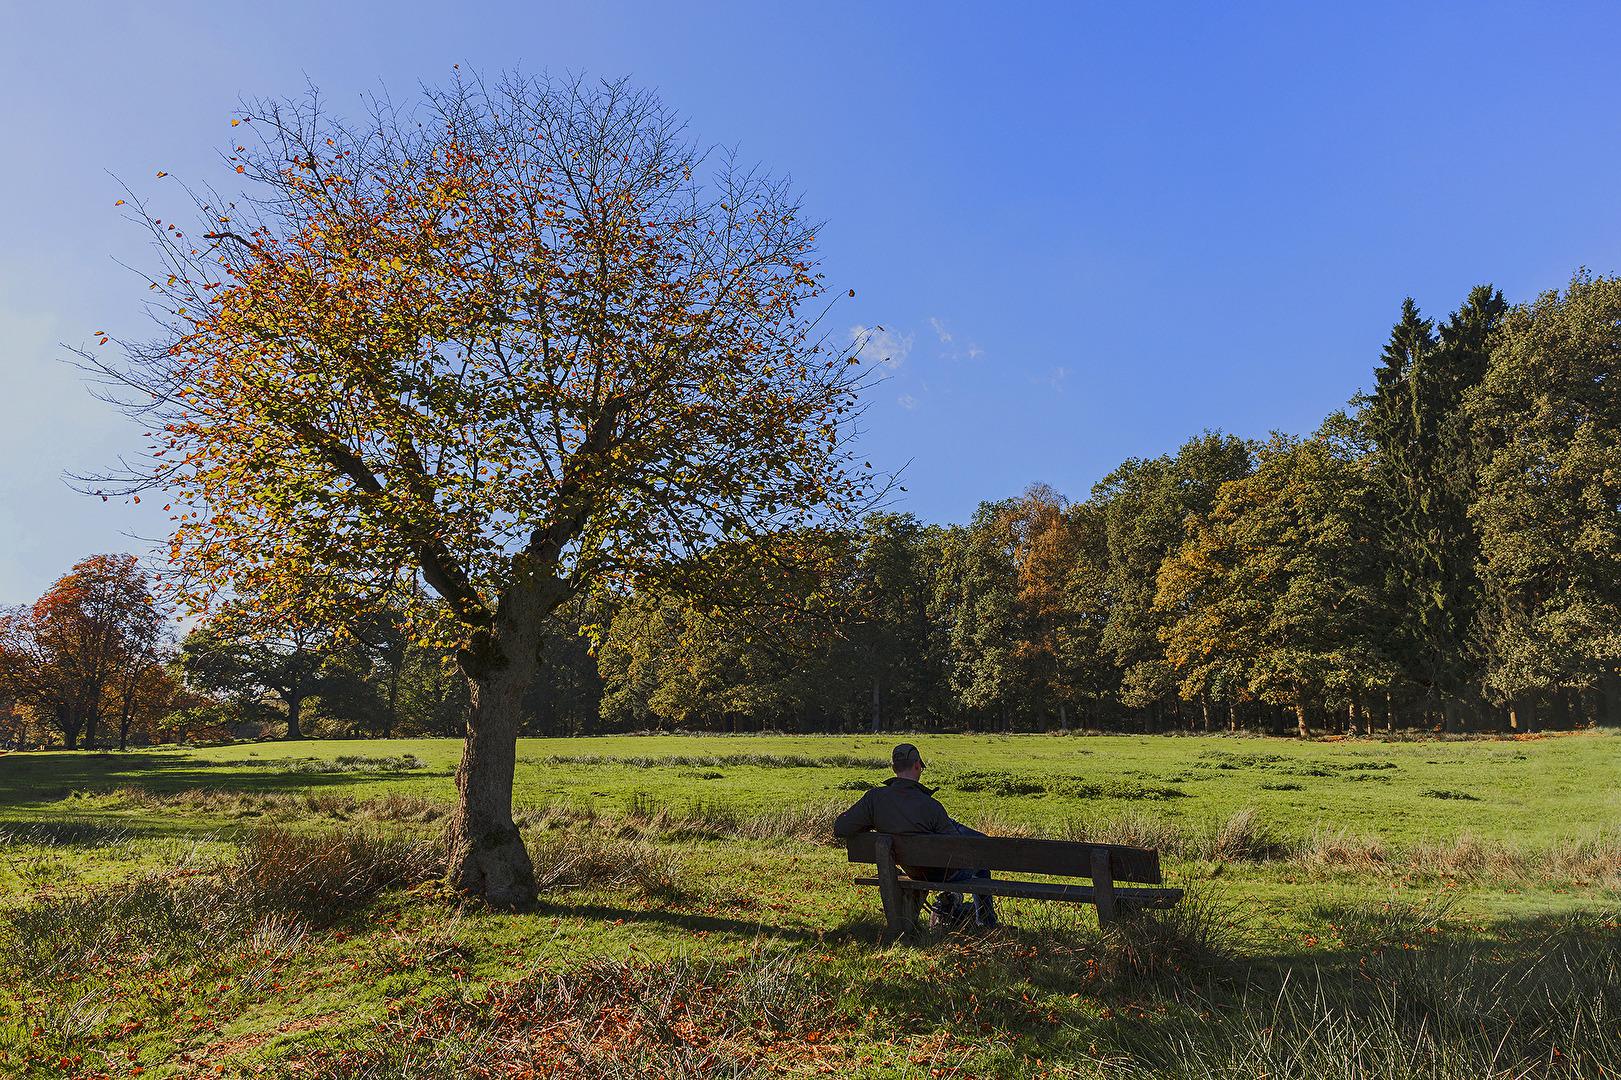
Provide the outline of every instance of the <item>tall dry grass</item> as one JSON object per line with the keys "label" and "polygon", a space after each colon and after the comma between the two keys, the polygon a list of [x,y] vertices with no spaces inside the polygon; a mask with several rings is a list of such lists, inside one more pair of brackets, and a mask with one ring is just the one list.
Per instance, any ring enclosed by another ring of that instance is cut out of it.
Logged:
{"label": "tall dry grass", "polygon": [[1366,959],[1354,973],[1291,973],[1280,988],[1269,991],[1254,986],[1234,1000],[1205,1000],[1154,1025],[1118,1028],[1121,1049],[1070,1075],[1187,1080],[1512,1080],[1534,1077],[1584,1079],[1621,1075],[1621,941],[1610,918],[1571,919],[1532,954],[1501,956],[1470,945],[1388,950]]}

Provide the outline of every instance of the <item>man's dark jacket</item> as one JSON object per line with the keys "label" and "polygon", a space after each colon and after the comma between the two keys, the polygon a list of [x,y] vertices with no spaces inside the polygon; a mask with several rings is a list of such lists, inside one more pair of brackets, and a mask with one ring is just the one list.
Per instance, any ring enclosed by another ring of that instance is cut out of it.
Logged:
{"label": "man's dark jacket", "polygon": [[834,824],[834,836],[843,839],[865,830],[891,834],[934,834],[955,832],[954,824],[942,804],[933,798],[933,790],[912,779],[897,776],[887,780],[883,786],[868,790],[854,806],[838,816]]}

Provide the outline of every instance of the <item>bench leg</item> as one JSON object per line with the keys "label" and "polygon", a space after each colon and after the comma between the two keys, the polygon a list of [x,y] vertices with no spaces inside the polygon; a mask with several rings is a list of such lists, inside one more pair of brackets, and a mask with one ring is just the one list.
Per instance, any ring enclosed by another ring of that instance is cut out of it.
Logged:
{"label": "bench leg", "polygon": [[905,934],[907,930],[905,914],[907,898],[899,887],[897,868],[892,855],[892,840],[888,835],[878,837],[876,844],[876,865],[881,900],[887,925],[890,931],[897,934]]}
{"label": "bench leg", "polygon": [[1110,925],[1115,919],[1115,901],[1108,849],[1095,847],[1092,852],[1092,874],[1095,902],[1100,927]]}

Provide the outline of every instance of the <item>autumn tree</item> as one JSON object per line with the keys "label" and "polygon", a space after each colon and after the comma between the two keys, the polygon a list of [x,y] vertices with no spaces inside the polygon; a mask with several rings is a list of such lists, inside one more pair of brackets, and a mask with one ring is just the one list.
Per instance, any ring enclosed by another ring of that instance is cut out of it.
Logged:
{"label": "autumn tree", "polygon": [[1130,459],[1093,487],[1092,501],[1101,507],[1107,532],[1109,616],[1100,640],[1121,672],[1120,701],[1129,707],[1149,710],[1150,723],[1164,705],[1176,701],[1178,681],[1159,635],[1168,616],[1155,606],[1156,575],[1163,560],[1178,550],[1186,537],[1189,518],[1207,513],[1223,483],[1251,473],[1253,445],[1237,437],[1208,432],[1183,444],[1176,455],[1149,460]]}
{"label": "autumn tree", "polygon": [[955,591],[951,632],[957,651],[957,687],[963,703],[971,707],[999,709],[1008,723],[1014,710],[1053,714],[1065,728],[1076,691],[1076,669],[1086,662],[1080,651],[1088,642],[1078,636],[1083,621],[1072,596],[1071,577],[1077,561],[1080,535],[1067,500],[1046,484],[1033,484],[1018,498],[982,505],[956,549],[951,584]]}
{"label": "autumn tree", "polygon": [[133,555],[95,555],[78,563],[34,604],[0,613],[0,692],[28,704],[62,733],[69,748],[75,748],[82,732],[87,747],[96,743],[100,721],[111,713],[119,718],[121,744],[141,700],[152,691],[151,669],[161,666],[166,635],[164,618],[154,601],[146,575]]}
{"label": "autumn tree", "polygon": [[1158,634],[1183,698],[1239,702],[1258,699],[1293,710],[1300,738],[1309,737],[1308,704],[1317,699],[1358,700],[1388,681],[1388,668],[1379,649],[1383,600],[1374,558],[1378,519],[1368,512],[1367,482],[1357,464],[1335,455],[1328,441],[1276,436],[1257,451],[1259,463],[1253,474],[1223,483],[1209,512],[1190,519],[1190,536],[1158,569],[1154,609],[1168,619]]}
{"label": "autumn tree", "polygon": [[[815,232],[786,183],[695,146],[656,97],[626,86],[512,76],[490,83],[462,79],[405,110],[379,106],[363,123],[338,122],[313,100],[250,107],[239,117],[231,164],[249,186],[239,196],[204,195],[195,228],[145,216],[167,265],[151,279],[167,324],[162,339],[105,365],[154,432],[150,469],[127,484],[166,493],[175,518],[170,553],[181,599],[202,608],[248,573],[306,583],[342,596],[403,604],[418,639],[453,645],[472,700],[449,841],[452,882],[501,906],[526,904],[536,895],[532,867],[510,812],[521,698],[536,672],[552,612],[596,586],[646,581],[724,538],[768,534],[854,511],[871,486],[846,449],[861,373],[851,354],[821,345],[807,303],[824,291],[812,260]],[[422,585],[444,603],[417,602]]]}

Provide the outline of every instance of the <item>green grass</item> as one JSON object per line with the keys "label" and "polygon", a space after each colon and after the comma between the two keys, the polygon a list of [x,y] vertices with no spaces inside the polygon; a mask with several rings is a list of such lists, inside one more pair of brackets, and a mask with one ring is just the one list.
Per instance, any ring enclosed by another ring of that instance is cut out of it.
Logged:
{"label": "green grass", "polygon": [[1614,1025],[1621,867],[1613,771],[1621,740],[1603,733],[1522,741],[1308,743],[1234,738],[915,736],[947,808],[987,831],[1153,843],[1192,899],[1174,916],[1102,935],[1089,908],[1004,901],[1005,932],[893,944],[883,934],[876,895],[849,886],[850,867],[824,834],[831,813],[881,777],[891,740],[842,737],[665,737],[521,741],[515,794],[520,824],[546,889],[536,911],[507,916],[464,904],[434,877],[434,853],[461,746],[444,740],[243,745],[106,754],[0,755],[0,1076],[458,1076],[478,1075],[691,1076],[832,1072],[858,1076],[1471,1076],[1499,1074],[1597,1076],[1617,1067]]}

